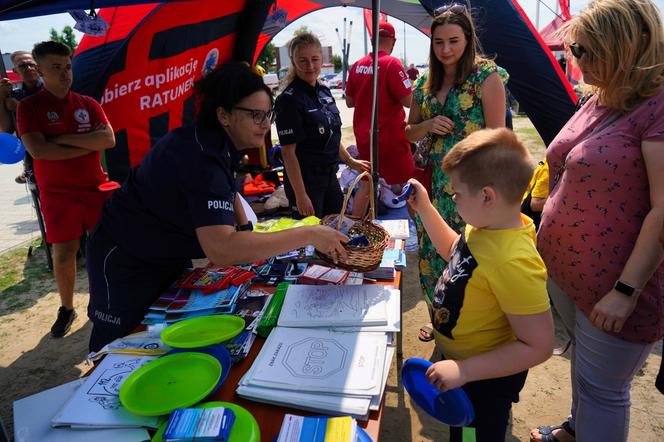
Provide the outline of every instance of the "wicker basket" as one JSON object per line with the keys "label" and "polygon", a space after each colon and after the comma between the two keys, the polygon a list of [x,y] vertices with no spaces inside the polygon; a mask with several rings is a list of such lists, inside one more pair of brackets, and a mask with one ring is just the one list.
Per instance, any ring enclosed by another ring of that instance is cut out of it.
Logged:
{"label": "wicker basket", "polygon": [[[330,256],[319,250],[317,252],[321,258],[337,267],[353,271],[362,272],[366,272],[374,270],[378,267],[382,259],[384,251],[389,242],[389,234],[384,228],[371,222],[375,217],[374,196],[373,180],[369,180],[370,186],[370,209],[367,215],[361,220],[356,221],[349,231],[356,232],[366,235],[370,242],[369,246],[344,246],[347,254],[345,258],[339,257],[336,261]],[[349,188],[344,198],[341,214],[337,215],[334,214],[325,216],[319,223],[329,226],[339,230],[341,227],[346,208],[352,192],[358,182],[365,176],[370,176],[366,171],[357,176]],[[336,217],[339,221],[333,226]]]}

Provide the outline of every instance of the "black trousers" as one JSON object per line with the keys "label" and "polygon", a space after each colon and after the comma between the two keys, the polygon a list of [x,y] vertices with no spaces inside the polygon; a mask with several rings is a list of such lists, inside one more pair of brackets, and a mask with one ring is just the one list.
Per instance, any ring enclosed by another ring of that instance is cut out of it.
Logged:
{"label": "black trousers", "polygon": [[89,346],[91,352],[99,351],[102,347],[116,339],[131,333],[140,323],[150,306],[191,264],[190,259],[158,264],[145,261],[127,252],[107,233],[102,225],[98,225],[88,238],[86,264],[89,280],[90,299],[88,309],[88,316],[93,325]]}
{"label": "black trousers", "polygon": [[[523,387],[528,373],[527,370],[516,374],[499,378],[476,381],[465,384],[463,388],[473,405],[475,413],[475,418],[468,427],[475,427],[476,437],[476,442],[504,442],[512,403],[519,402],[519,394]],[[463,429],[459,427],[450,427],[450,442],[461,442]]]}
{"label": "black trousers", "polygon": [[[336,214],[340,213],[343,201],[343,197],[339,183],[336,174],[339,167],[335,164],[326,166],[312,166],[300,165],[301,172],[304,185],[306,192],[312,203],[316,216],[320,218],[330,214]],[[287,175],[285,175],[284,180],[285,193],[296,218],[302,218],[298,216],[295,194]]]}

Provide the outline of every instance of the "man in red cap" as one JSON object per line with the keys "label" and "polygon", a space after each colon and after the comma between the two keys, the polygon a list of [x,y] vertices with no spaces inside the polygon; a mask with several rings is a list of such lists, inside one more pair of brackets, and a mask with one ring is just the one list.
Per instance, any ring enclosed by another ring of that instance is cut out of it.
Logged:
{"label": "man in red cap", "polygon": [[[405,136],[406,116],[403,106],[410,107],[412,93],[411,82],[400,60],[390,55],[394,47],[396,40],[394,27],[389,22],[380,22],[379,27],[378,52],[378,119],[379,173],[398,195],[401,191],[401,186],[411,178],[414,170],[414,164],[410,144]],[[371,53],[359,60],[351,67],[345,93],[348,107],[355,107],[353,126],[360,159],[370,160],[370,137],[372,117],[373,63]],[[369,191],[368,182],[363,182],[355,197],[352,211],[354,216],[363,216],[367,210]]]}

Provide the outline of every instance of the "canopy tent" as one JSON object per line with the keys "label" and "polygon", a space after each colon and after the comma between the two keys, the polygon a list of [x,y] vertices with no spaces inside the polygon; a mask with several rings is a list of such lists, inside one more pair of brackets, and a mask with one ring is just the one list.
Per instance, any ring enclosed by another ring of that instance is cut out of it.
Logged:
{"label": "canopy tent", "polygon": [[562,39],[558,32],[566,20],[561,17],[555,17],[550,23],[539,31],[542,39],[548,48],[552,51],[559,51],[564,49],[564,47]]}
{"label": "canopy tent", "polygon": [[[95,0],[95,7],[134,4],[128,7],[101,9],[100,14],[111,23],[111,30],[106,37],[84,37],[74,59],[75,80],[74,89],[100,100],[116,132],[116,148],[108,151],[107,159],[111,178],[122,180],[130,167],[138,163],[153,144],[168,131],[192,120],[195,106],[192,91],[193,82],[205,71],[231,58],[254,61],[266,43],[292,21],[319,9],[347,4],[371,9],[372,0],[229,0],[225,1],[195,0],[142,4],[141,0]],[[472,0],[472,11],[483,50],[510,73],[509,88],[546,143],[550,142],[574,111],[576,97],[558,64],[516,0]],[[88,8],[91,0],[0,0],[0,20]],[[399,18],[428,35],[432,10],[449,1],[437,0],[381,0],[381,12]]]}
{"label": "canopy tent", "polygon": [[555,51],[559,51],[564,49],[562,38],[559,31],[563,24],[572,18],[570,10],[570,0],[559,0],[558,4],[560,8],[560,16],[556,12],[556,17],[547,25],[539,31],[540,34],[543,40],[550,50]]}

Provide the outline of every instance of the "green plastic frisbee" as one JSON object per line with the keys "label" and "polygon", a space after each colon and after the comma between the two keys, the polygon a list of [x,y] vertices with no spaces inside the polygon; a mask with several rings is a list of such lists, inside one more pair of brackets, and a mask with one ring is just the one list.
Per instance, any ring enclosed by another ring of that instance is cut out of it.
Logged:
{"label": "green plastic frisbee", "polygon": [[[228,442],[260,442],[260,430],[257,422],[253,416],[249,411],[242,407],[233,403],[213,401],[199,404],[193,408],[202,408],[223,407],[231,409],[235,413],[236,419],[231,430]],[[163,438],[163,434],[167,426],[168,422],[164,422],[150,442],[164,442]]]}
{"label": "green plastic frisbee", "polygon": [[184,320],[171,325],[163,330],[160,335],[163,342],[171,347],[182,348],[191,348],[202,347],[223,342],[232,338],[239,334],[245,327],[245,321],[240,317],[232,315],[210,315]]}
{"label": "green plastic frisbee", "polygon": [[165,356],[154,360],[139,368],[127,378],[121,387],[119,397],[122,404],[129,412],[139,415],[154,416],[167,414],[176,408],[185,408],[197,403],[206,397],[217,384],[222,372],[221,365],[217,359],[207,354],[194,352],[184,352]]}

